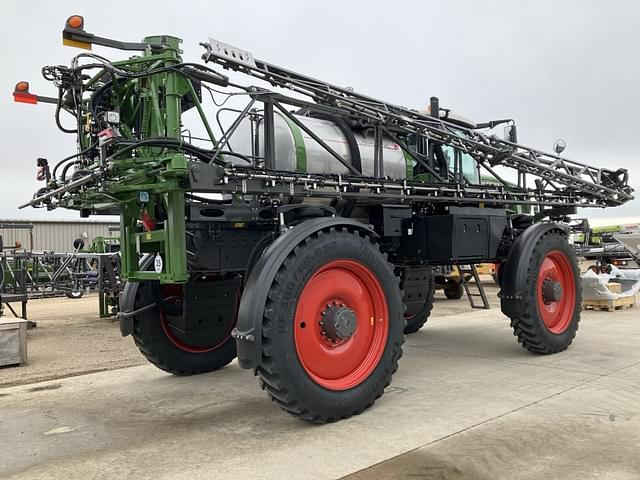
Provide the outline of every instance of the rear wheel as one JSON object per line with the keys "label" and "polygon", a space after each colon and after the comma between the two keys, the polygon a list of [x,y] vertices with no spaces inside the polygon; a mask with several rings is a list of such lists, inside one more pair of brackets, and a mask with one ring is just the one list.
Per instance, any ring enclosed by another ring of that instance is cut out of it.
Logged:
{"label": "rear wheel", "polygon": [[463,287],[461,281],[458,281],[452,278],[447,278],[444,285],[443,290],[446,297],[448,299],[454,300],[461,299],[464,293]]}
{"label": "rear wheel", "polygon": [[264,317],[262,362],[257,371],[268,394],[288,412],[306,420],[321,423],[333,421],[359,413],[373,404],[390,382],[402,352],[404,322],[400,289],[393,268],[369,237],[344,229],[333,229],[315,234],[303,241],[283,262],[270,289]]}
{"label": "rear wheel", "polygon": [[423,327],[427,321],[433,308],[435,288],[435,279],[431,267],[426,267],[422,268],[406,268],[402,275],[401,287],[404,293],[404,298],[405,310],[404,315],[406,323],[405,330],[405,334],[415,333]]}
{"label": "rear wheel", "polygon": [[136,299],[136,309],[157,302],[159,307],[137,314],[134,320],[133,338],[140,351],[149,361],[162,370],[178,375],[192,375],[216,370],[230,363],[236,357],[236,345],[230,334],[236,320],[236,311],[240,281],[239,277],[230,278],[202,279],[190,282],[184,286],[175,284],[161,285],[155,282],[140,283]]}
{"label": "rear wheel", "polygon": [[528,261],[528,273],[522,289],[522,301],[525,307],[523,314],[511,318],[511,323],[514,333],[523,347],[532,352],[546,354],[559,352],[566,349],[572,342],[576,334],[580,318],[581,298],[579,267],[574,252],[570,247],[564,236],[553,231],[539,238]]}

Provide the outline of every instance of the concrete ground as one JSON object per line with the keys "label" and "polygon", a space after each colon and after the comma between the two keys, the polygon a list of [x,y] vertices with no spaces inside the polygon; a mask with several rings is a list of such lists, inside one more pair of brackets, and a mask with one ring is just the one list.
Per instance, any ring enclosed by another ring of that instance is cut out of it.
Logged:
{"label": "concrete ground", "polygon": [[[19,368],[0,368],[0,387],[29,383],[143,364],[147,363],[133,343],[130,338],[122,339],[117,324],[110,319],[100,319],[98,311],[98,297],[94,293],[78,299],[69,299],[65,297],[32,300],[27,303],[27,317],[37,322],[37,328],[28,331],[28,364]],[[5,309],[5,313],[9,318],[10,312]]]}
{"label": "concrete ground", "polygon": [[[28,318],[37,322],[38,327],[28,331],[28,364],[19,368],[0,369],[0,387],[17,385],[84,374],[113,369],[146,364],[146,360],[141,356],[130,337],[122,338],[116,324],[110,319],[100,319],[98,312],[98,298],[95,293],[78,299],[70,299],[63,297],[33,300],[28,302]],[[466,298],[455,301],[447,300],[440,290],[436,295],[436,304],[434,315],[441,316],[469,311],[469,304]],[[495,287],[488,282],[489,296],[493,306],[498,306]],[[11,313],[5,309],[6,319]]]}
{"label": "concrete ground", "polygon": [[[464,301],[439,300],[427,327],[408,338],[400,367],[385,395],[366,413],[335,424],[320,426],[306,424],[281,411],[261,392],[253,375],[233,364],[218,372],[189,378],[172,377],[147,364],[88,374],[76,367],[73,377],[61,378],[70,372],[49,372],[48,380],[24,384],[16,377],[0,388],[0,478],[275,478],[279,479],[330,478],[376,479],[381,478],[469,479],[640,479],[640,323],[637,309],[615,312],[585,312],[575,344],[565,353],[542,357],[529,354],[517,345],[507,321],[498,310],[470,311]],[[91,326],[78,327],[91,347],[86,356],[103,355],[111,367],[124,367],[133,353],[130,339],[120,338],[115,325],[94,318]],[[56,356],[49,346],[38,351],[36,338],[48,330],[45,313],[37,329],[31,332],[32,361]],[[78,360],[81,356],[69,349],[83,347],[75,332],[69,346],[60,331],[58,353]],[[0,369],[0,382],[9,374],[29,368]],[[91,328],[107,336],[92,344]]]}

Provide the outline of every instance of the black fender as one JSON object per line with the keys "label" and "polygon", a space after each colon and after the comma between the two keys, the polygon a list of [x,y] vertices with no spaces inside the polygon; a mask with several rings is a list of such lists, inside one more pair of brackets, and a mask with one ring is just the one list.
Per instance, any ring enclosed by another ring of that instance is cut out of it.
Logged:
{"label": "black fender", "polygon": [[566,230],[558,224],[552,223],[538,223],[529,227],[516,239],[509,252],[506,260],[501,268],[501,309],[504,315],[511,317],[516,317],[523,314],[525,309],[522,300],[522,289],[525,284],[528,271],[529,260],[538,241],[541,237],[551,231],[557,231],[565,235],[567,234]]}
{"label": "black fender", "polygon": [[[140,282],[131,282],[127,281],[119,300],[119,312],[123,314],[134,311],[135,309],[135,301]],[[122,336],[127,336],[133,333],[134,315],[119,315],[120,320],[119,325]],[[148,270],[152,266],[154,259],[154,254],[146,254],[139,260],[139,267],[140,271]]]}
{"label": "black fender", "polygon": [[377,235],[369,226],[357,221],[344,218],[322,217],[307,220],[292,228],[280,236],[266,249],[250,272],[245,284],[238,311],[237,324],[231,335],[236,339],[238,364],[243,368],[255,368],[261,363],[262,343],[262,324],[268,293],[279,269],[282,264],[295,247],[312,234],[328,228],[342,226],[351,227],[365,231],[371,235],[377,237]]}

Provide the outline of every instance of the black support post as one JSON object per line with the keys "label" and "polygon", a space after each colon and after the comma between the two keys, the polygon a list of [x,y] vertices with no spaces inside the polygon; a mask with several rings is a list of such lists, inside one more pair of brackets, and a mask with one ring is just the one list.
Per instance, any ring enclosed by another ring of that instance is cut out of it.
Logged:
{"label": "black support post", "polygon": [[275,169],[275,132],[274,109],[273,103],[269,100],[264,100],[264,150],[265,168],[270,169]]}
{"label": "black support post", "polygon": [[379,178],[384,176],[383,146],[383,131],[381,125],[377,125],[375,129],[374,138],[374,177]]}

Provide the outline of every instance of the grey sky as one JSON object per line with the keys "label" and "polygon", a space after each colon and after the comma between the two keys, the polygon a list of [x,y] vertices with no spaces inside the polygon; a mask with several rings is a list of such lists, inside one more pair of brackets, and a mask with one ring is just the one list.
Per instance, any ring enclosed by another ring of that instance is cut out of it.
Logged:
{"label": "grey sky", "polygon": [[[567,140],[566,156],[575,160],[609,168],[628,167],[633,186],[640,191],[638,112],[640,105],[640,59],[636,53],[640,40],[640,3],[635,1],[446,1],[298,1],[266,0],[262,1],[222,0],[211,1],[93,2],[3,0],[0,4],[0,42],[5,48],[0,76],[0,135],[3,155],[0,161],[0,218],[76,218],[77,212],[33,210],[17,210],[17,205],[29,199],[38,186],[35,177],[35,157],[46,156],[51,162],[74,152],[74,138],[55,129],[52,106],[13,104],[11,94],[16,81],[29,80],[34,94],[54,95],[53,87],[40,77],[41,65],[67,63],[79,50],[62,46],[61,31],[67,15],[84,14],[86,29],[96,35],[134,41],[151,34],[171,34],[183,38],[184,59],[198,61],[202,48],[197,44],[210,36],[252,51],[256,57],[396,103],[422,109],[432,95],[440,96],[441,104],[477,121],[509,117],[517,120],[521,142],[548,150],[558,136]],[[640,221],[640,202],[636,201],[616,209],[582,211],[585,216],[611,220]],[[123,58],[122,52],[97,47],[95,52],[114,58]]]}

